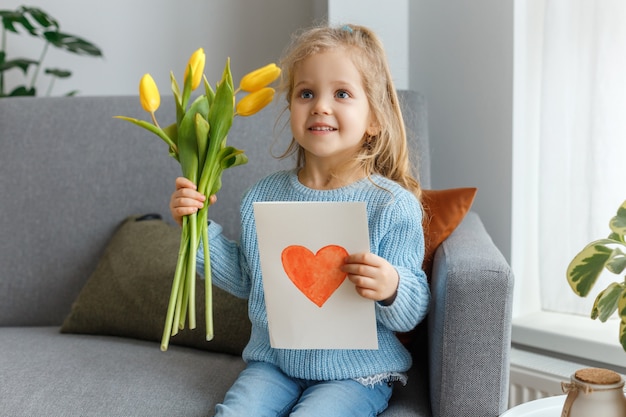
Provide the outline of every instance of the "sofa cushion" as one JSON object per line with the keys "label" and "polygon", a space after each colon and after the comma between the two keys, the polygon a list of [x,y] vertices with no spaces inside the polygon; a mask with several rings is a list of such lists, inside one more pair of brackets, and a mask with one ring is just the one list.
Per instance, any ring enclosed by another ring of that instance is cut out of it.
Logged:
{"label": "sofa cushion", "polygon": [[469,188],[460,188],[437,190],[422,190],[422,203],[425,211],[423,223],[425,239],[425,254],[422,267],[429,279],[432,274],[432,267],[435,252],[440,245],[457,227],[471,208],[477,189]]}
{"label": "sofa cushion", "polygon": [[168,416],[203,417],[212,415],[216,403],[222,401],[226,392],[245,365],[242,359],[233,355],[214,353],[173,345],[165,354],[152,342],[127,338],[73,334],[59,334],[57,326],[44,327],[4,327],[0,339],[0,368],[2,373],[0,385],[0,415],[15,417],[45,416],[50,417],[145,417]]}
{"label": "sofa cushion", "polygon": [[[180,235],[180,228],[160,220],[160,216],[143,216],[144,220],[134,215],[123,221],[110,240],[96,268],[80,292],[61,328],[61,332],[119,336],[154,341],[161,341],[173,277],[175,272]],[[193,330],[185,329],[170,339],[170,343],[236,355],[240,355],[249,338],[251,325],[248,318],[246,301],[237,298],[214,286],[213,291],[214,339],[207,343],[204,333],[204,297],[196,297],[197,328]],[[197,281],[197,295],[204,294],[204,279]]]}

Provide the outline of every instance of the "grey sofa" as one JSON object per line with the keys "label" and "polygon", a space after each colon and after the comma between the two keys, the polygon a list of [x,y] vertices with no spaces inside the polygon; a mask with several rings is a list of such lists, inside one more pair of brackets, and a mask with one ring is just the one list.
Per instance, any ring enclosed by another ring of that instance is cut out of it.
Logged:
{"label": "grey sofa", "polygon": [[[168,200],[179,168],[157,136],[111,116],[123,115],[147,119],[136,97],[78,97],[70,98],[13,98],[0,100],[0,362],[0,416],[209,416],[244,365],[240,357],[229,353],[174,345],[162,353],[157,342],[117,336],[61,333],[59,329],[120,223],[131,214],[160,213],[169,222]],[[408,385],[397,388],[384,417],[411,416],[486,417],[499,415],[507,405],[512,271],[487,234],[478,216],[471,211],[435,254],[432,282],[433,303],[421,338],[413,342],[414,363]],[[289,135],[275,121],[280,108],[273,106],[253,117],[236,121],[228,142],[247,151],[251,163],[226,172],[217,204],[211,208],[210,216],[222,225],[232,238],[238,234],[238,203],[243,190],[266,173],[293,165],[291,160],[278,161],[270,154],[281,151],[273,136]],[[425,102],[421,95],[411,92],[400,92],[412,143],[421,155],[421,178],[424,188],[430,184]],[[174,114],[171,98],[165,98],[157,117],[166,119]]]}

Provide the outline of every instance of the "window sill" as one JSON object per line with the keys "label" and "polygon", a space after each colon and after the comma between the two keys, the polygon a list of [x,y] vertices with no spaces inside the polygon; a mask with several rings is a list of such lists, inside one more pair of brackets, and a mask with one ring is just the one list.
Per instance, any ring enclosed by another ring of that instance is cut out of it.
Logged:
{"label": "window sill", "polygon": [[512,342],[515,346],[542,350],[558,356],[564,356],[572,358],[578,358],[598,364],[603,364],[612,369],[621,368],[626,370],[626,354],[618,341],[619,323],[618,318],[612,318],[603,323],[598,320],[593,320],[588,317],[576,316],[560,313],[542,311],[528,314],[514,318],[512,328]]}

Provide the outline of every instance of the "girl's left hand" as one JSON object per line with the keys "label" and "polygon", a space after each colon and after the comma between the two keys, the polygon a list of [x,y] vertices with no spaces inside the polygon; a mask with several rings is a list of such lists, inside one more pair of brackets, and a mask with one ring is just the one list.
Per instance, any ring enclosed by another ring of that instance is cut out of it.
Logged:
{"label": "girl's left hand", "polygon": [[380,301],[387,305],[391,304],[395,298],[399,281],[399,277],[397,271],[388,261],[381,257],[371,253],[359,253],[349,255],[346,259],[345,263],[342,267],[342,271],[348,274],[347,277],[356,287],[358,294],[365,298]]}

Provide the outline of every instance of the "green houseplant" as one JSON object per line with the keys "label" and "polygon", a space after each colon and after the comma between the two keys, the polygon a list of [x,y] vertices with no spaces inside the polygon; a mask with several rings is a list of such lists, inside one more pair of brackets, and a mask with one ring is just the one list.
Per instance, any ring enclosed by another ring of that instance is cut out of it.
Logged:
{"label": "green houseplant", "polygon": [[[102,56],[101,50],[94,44],[77,36],[60,31],[60,26],[57,20],[41,9],[32,7],[21,6],[15,10],[0,10],[0,18],[2,22],[2,30],[0,40],[0,98],[18,96],[37,96],[35,84],[42,67],[42,63],[47,53],[49,45],[71,53],[97,57]],[[37,60],[25,58],[7,59],[7,40],[9,33],[20,34],[20,27],[31,36],[42,39],[44,43],[41,54]],[[16,87],[10,92],[5,91],[5,72],[18,68],[24,73],[25,83]],[[54,82],[58,78],[69,78],[72,74],[70,70],[56,68],[46,68],[42,71],[51,78],[46,95],[50,95]],[[26,79],[31,67],[33,67],[29,83]],[[74,95],[77,91],[72,91],[66,95]]]}
{"label": "green houseplant", "polygon": [[[582,297],[587,296],[602,272],[606,270],[614,274],[622,274],[626,268],[626,200],[618,209],[616,214],[609,222],[611,232],[607,238],[593,241],[587,245],[573,258],[567,269],[567,279],[570,286],[575,293]],[[591,319],[599,319],[604,322],[617,311],[620,319],[619,341],[626,352],[626,274],[623,281],[611,283],[597,295],[591,313]]]}

